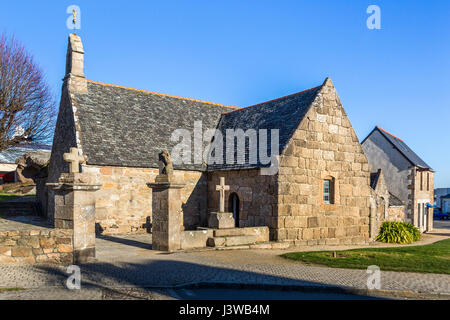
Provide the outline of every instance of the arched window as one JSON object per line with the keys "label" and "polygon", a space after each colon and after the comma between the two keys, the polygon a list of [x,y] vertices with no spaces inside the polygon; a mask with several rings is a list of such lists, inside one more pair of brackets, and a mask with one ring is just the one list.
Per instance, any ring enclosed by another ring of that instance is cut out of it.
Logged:
{"label": "arched window", "polygon": [[231,193],[229,197],[228,206],[228,211],[233,213],[233,216],[235,220],[235,227],[239,227],[239,198],[237,194],[235,193]]}

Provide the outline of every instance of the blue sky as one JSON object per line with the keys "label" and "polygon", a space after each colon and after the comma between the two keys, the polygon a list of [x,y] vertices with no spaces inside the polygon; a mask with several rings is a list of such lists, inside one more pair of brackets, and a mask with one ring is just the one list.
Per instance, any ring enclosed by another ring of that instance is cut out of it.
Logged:
{"label": "blue sky", "polygon": [[[77,32],[82,38],[85,50],[85,72],[88,79],[238,106],[247,106],[319,85],[327,76],[331,77],[358,136],[362,140],[376,124],[400,137],[436,171],[435,187],[450,187],[450,1],[437,0],[425,1],[402,0],[390,1],[371,0],[267,1],[262,0],[192,1],[59,1],[10,1],[3,3],[0,13],[0,31],[12,33],[25,45],[45,71],[50,84],[58,97],[64,72],[67,36],[71,31],[66,28],[67,6],[75,4],[81,7],[82,29]],[[381,8],[381,30],[369,30],[366,26],[367,15],[366,8],[373,3]]]}

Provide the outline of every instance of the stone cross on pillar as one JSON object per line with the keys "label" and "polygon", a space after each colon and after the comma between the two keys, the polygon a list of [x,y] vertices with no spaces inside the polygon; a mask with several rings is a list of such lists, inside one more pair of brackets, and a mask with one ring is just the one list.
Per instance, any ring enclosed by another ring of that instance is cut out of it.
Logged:
{"label": "stone cross on pillar", "polygon": [[216,186],[216,191],[219,191],[220,195],[219,202],[219,211],[220,213],[225,212],[225,191],[226,191],[230,190],[230,186],[225,185],[225,179],[224,177],[220,177],[220,184]]}
{"label": "stone cross on pillar", "polygon": [[70,153],[66,153],[63,155],[63,159],[67,162],[69,162],[69,172],[72,173],[79,173],[79,165],[85,162],[86,161],[85,157],[79,154],[79,150],[76,148],[70,148]]}

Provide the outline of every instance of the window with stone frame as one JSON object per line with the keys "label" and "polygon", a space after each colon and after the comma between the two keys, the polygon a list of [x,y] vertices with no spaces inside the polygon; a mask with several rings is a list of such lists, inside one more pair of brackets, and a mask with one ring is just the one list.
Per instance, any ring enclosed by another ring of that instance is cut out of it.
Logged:
{"label": "window with stone frame", "polygon": [[323,180],[323,203],[326,204],[334,204],[334,179],[332,178],[327,178]]}

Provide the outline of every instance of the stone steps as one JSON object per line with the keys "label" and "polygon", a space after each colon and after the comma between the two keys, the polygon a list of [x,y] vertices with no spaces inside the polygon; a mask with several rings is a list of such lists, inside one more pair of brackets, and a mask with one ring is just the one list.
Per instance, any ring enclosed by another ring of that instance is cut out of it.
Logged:
{"label": "stone steps", "polygon": [[252,235],[237,235],[235,236],[221,236],[208,238],[207,245],[210,247],[225,247],[238,246],[256,244],[257,242],[257,237]]}
{"label": "stone steps", "polygon": [[241,250],[256,249],[265,250],[263,249],[270,250],[285,250],[290,248],[290,244],[288,242],[284,242],[268,241],[270,242],[265,242],[253,244],[225,247],[218,247],[214,249],[219,250]]}
{"label": "stone steps", "polygon": [[206,243],[207,247],[222,248],[227,248],[234,247],[238,248],[243,246],[248,248],[250,246],[269,242],[269,231],[268,227],[247,227],[245,228],[230,228],[220,229],[202,228],[198,228],[198,232],[199,231],[205,232],[207,239]]}

